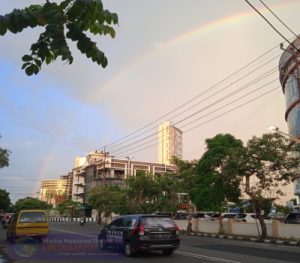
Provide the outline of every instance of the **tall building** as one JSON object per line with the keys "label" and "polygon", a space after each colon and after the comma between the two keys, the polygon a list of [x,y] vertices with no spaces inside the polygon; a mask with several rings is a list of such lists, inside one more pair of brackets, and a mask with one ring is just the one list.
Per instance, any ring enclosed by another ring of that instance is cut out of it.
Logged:
{"label": "tall building", "polygon": [[166,122],[161,124],[160,123],[158,130],[158,163],[166,164],[170,164],[172,160],[173,157],[178,157],[176,158],[182,159],[183,145],[182,134],[183,134],[181,130],[177,128],[169,121]]}
{"label": "tall building", "polygon": [[40,192],[39,199],[55,206],[60,203],[66,199],[68,194],[69,194],[70,189],[70,185],[69,181],[68,176],[61,176],[60,179],[46,179],[41,181],[41,187]]}
{"label": "tall building", "polygon": [[[288,126],[288,133],[296,138],[300,138],[300,54],[298,50],[300,49],[300,39],[297,39],[293,41],[293,45],[289,45],[285,50],[281,56],[279,64],[280,80],[283,92],[285,96],[286,103],[286,107],[285,118],[287,122]],[[294,178],[294,194],[298,196],[298,204],[300,197],[300,174]],[[296,51],[295,47],[298,49]]]}

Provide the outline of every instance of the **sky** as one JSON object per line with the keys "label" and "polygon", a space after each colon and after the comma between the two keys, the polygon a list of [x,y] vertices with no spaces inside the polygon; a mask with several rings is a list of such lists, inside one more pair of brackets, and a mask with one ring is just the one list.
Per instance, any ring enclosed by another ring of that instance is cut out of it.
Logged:
{"label": "sky", "polygon": [[[88,59],[77,50],[74,44],[70,43],[74,57],[73,65],[69,65],[59,60],[48,66],[44,66],[37,76],[28,77],[21,68],[22,64],[21,57],[29,52],[31,44],[37,39],[41,30],[28,29],[18,34],[8,33],[0,38],[0,147],[11,150],[9,167],[0,170],[0,188],[7,189],[13,202],[27,196],[34,196],[39,189],[41,180],[58,177],[71,171],[75,156],[85,156],[92,150],[106,150],[120,158],[130,155],[136,160],[156,162],[155,134],[159,124],[170,119],[183,132],[183,155],[185,160],[199,159],[205,150],[205,140],[219,133],[230,133],[246,142],[253,137],[269,132],[267,127],[274,125],[284,132],[288,132],[285,118],[285,100],[278,78],[278,63],[281,52],[279,44],[285,41],[243,0],[128,0],[124,1],[106,0],[103,7],[119,15],[119,25],[115,26],[116,38],[91,36],[108,58],[108,66],[104,69]],[[296,33],[300,32],[299,16],[300,0],[264,0],[267,5]],[[16,8],[23,8],[29,4],[46,2],[39,0],[1,0],[0,15],[4,15]],[[291,39],[294,35],[284,27],[256,0],[252,2],[286,38]],[[122,145],[118,140],[124,138]],[[148,135],[150,141],[144,140]]]}

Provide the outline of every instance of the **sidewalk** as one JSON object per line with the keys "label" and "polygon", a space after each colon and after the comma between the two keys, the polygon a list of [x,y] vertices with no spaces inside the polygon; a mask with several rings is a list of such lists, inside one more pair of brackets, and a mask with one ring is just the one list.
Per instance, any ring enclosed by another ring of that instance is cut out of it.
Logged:
{"label": "sidewalk", "polygon": [[226,239],[237,240],[245,241],[256,242],[265,243],[281,245],[294,246],[300,246],[300,240],[294,241],[296,240],[281,240],[270,238],[265,239],[263,240],[259,240],[259,238],[254,237],[240,236],[226,235],[222,235],[203,233],[198,233],[192,232],[188,235],[195,236],[207,237],[216,238]]}

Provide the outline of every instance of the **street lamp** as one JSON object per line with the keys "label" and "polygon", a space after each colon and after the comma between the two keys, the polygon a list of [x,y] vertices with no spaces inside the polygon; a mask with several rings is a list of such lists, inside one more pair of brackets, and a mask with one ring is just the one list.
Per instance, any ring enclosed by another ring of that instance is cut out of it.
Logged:
{"label": "street lamp", "polygon": [[290,140],[297,144],[300,144],[300,138],[298,138],[292,135],[281,131],[278,127],[274,126],[269,126],[269,130],[273,132],[276,132],[288,137],[289,139],[290,137]]}

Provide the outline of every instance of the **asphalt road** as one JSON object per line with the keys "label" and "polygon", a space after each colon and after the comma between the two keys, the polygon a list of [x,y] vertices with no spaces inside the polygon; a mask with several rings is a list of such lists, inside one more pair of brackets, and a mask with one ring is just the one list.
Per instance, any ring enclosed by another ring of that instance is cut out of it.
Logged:
{"label": "asphalt road", "polygon": [[7,262],[63,262],[71,261],[78,262],[120,262],[150,262],[155,260],[155,263],[166,262],[178,263],[181,262],[198,262],[202,263],[206,262],[233,263],[263,262],[268,263],[300,262],[300,247],[242,241],[204,237],[181,235],[181,247],[171,256],[165,256],[160,252],[154,252],[139,255],[133,258],[127,258],[121,253],[114,251],[100,251],[98,247],[97,238],[99,231],[99,226],[92,222],[81,226],[77,223],[63,222],[56,223],[52,222],[50,225],[50,235],[44,240],[43,244],[39,244],[33,241],[26,242],[25,244],[17,244],[13,245],[9,244],[5,241],[5,237],[6,233],[4,229],[0,229],[0,254],[5,254]]}

